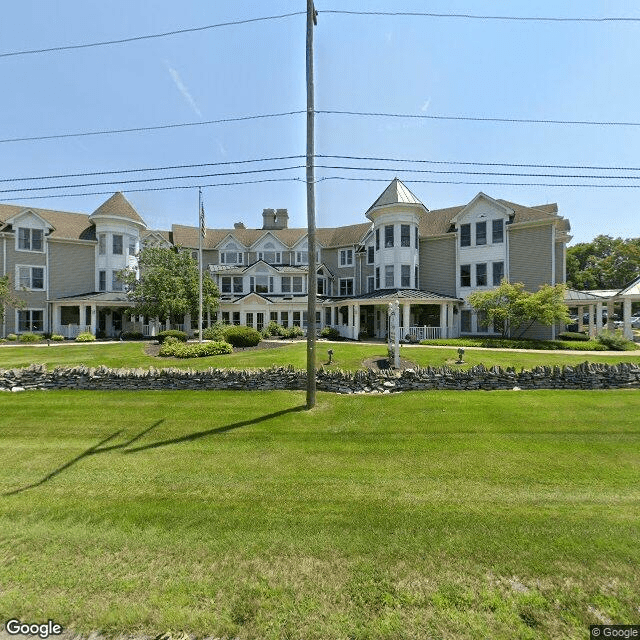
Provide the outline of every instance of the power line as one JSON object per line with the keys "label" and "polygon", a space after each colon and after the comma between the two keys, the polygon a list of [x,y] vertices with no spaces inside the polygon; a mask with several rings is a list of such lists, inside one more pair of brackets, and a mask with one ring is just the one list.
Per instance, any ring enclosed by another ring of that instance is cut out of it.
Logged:
{"label": "power line", "polygon": [[117,185],[178,180],[227,176],[284,171],[304,168],[306,165],[296,165],[287,167],[258,169],[251,170],[197,175],[171,176],[113,181],[106,181],[89,183],[57,185],[38,187],[30,187],[10,189],[1,189],[0,193],[10,193],[23,192],[44,191],[53,189],[74,188],[79,188],[93,186]]}
{"label": "power line", "polygon": [[577,125],[600,126],[631,126],[636,127],[640,126],[640,122],[624,121],[599,121],[577,120],[547,119],[519,118],[468,116],[436,115],[399,113],[371,112],[336,110],[319,110],[315,112],[321,114],[372,117],[402,118],[409,119],[466,121],[536,124]]}
{"label": "power line", "polygon": [[242,164],[261,162],[287,160],[304,158],[304,155],[293,155],[289,156],[284,156],[255,159],[249,159],[234,161],[224,161],[212,163],[205,163],[174,165],[160,167],[142,168],[133,168],[120,170],[116,170],[63,174],[44,176],[23,177],[0,179],[0,183],[5,182],[34,181],[59,179],[63,178],[84,177],[133,173],[150,172],[191,168],[200,168],[216,166]]}
{"label": "power line", "polygon": [[[124,193],[150,192],[188,189],[207,188],[264,183],[279,182],[305,182],[305,179],[295,178],[278,178],[228,182],[224,183],[179,185],[167,187],[158,187],[134,189],[128,189]],[[28,200],[46,199],[68,197],[77,197],[99,195],[112,195],[114,191],[101,191],[99,192],[71,193],[39,196],[29,196],[13,198],[5,200],[5,202],[14,202]]]}
{"label": "power line", "polygon": [[[575,184],[561,183],[518,183],[491,181],[460,181],[438,180],[416,179],[407,179],[402,181],[410,184],[415,183],[443,184],[466,185],[492,185],[515,186],[551,187],[574,188],[640,188],[640,184],[615,184],[611,185],[580,183]],[[327,176],[315,180],[318,182],[329,180],[355,181],[370,182],[390,182],[385,178],[371,178],[357,177],[335,176]]]}
{"label": "power line", "polygon": [[450,13],[416,12],[368,11],[329,10],[320,10],[319,13],[364,16],[409,17],[448,18],[458,19],[496,21],[541,22],[570,23],[589,23],[624,22],[631,23],[640,22],[640,18],[630,17],[562,17],[520,16],[485,15]]}
{"label": "power line", "polygon": [[306,13],[301,11],[284,14],[240,20],[226,22],[153,34],[143,35],[105,41],[101,41],[71,45],[64,45],[39,49],[17,51],[0,53],[0,58],[55,52],[113,45],[145,40],[168,37],[183,34],[203,31],[223,27],[241,25],[258,22],[282,19],[299,15],[303,15]]}
{"label": "power line", "polygon": [[301,114],[307,112],[304,110],[295,110],[297,111],[282,112],[225,118],[213,120],[181,123],[173,123],[162,125],[147,126],[117,129],[66,133],[40,136],[31,136],[0,139],[0,143],[6,143],[57,139],[115,134],[160,130],[187,127],[192,127],[224,123],[273,118]]}
{"label": "power line", "polygon": [[[580,165],[564,165],[521,163],[439,160],[398,158],[394,157],[355,156],[324,154],[316,154],[315,158],[350,160],[361,160],[379,162],[392,162],[437,165],[449,165],[526,168],[545,169],[571,169],[593,171],[640,171],[639,167]],[[298,155],[280,156],[208,163],[200,163],[114,170],[61,174],[42,176],[16,177],[0,179],[0,183],[51,180],[66,178],[87,177],[165,171],[170,170],[212,167],[300,159],[306,156]],[[400,171],[408,171],[406,168]]]}

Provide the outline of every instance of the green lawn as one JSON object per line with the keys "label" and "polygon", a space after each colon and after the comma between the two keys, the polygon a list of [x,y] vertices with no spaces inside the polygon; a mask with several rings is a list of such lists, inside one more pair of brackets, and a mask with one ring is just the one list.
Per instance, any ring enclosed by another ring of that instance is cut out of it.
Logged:
{"label": "green lawn", "polygon": [[93,630],[154,635],[166,631],[241,638],[369,639],[402,638],[587,638],[589,625],[605,618],[617,623],[637,623],[640,594],[640,458],[640,392],[438,392],[356,397],[319,394],[316,409],[303,412],[303,392],[32,392],[2,395],[0,442],[0,618],[39,621],[50,618],[84,634]]}
{"label": "green lawn", "polygon": [[[143,343],[69,344],[54,346],[0,346],[0,369],[27,367],[33,363],[43,363],[50,367],[79,365],[133,368],[166,367],[205,369],[209,367],[262,368],[291,365],[300,369],[306,369],[306,341],[299,341],[271,349],[239,351],[233,354],[190,359],[159,358],[145,355]],[[640,362],[640,352],[610,352],[588,355],[578,352],[569,354],[546,351],[531,353],[493,349],[475,349],[467,348],[465,354],[463,368],[478,364],[489,366],[498,365],[503,367],[530,368],[539,365],[579,364],[585,361],[615,363],[624,362]],[[327,349],[331,348],[334,352],[332,367],[350,370],[361,368],[364,360],[378,356],[382,358],[386,357],[386,344],[375,345],[344,342],[332,343],[318,340],[316,348],[317,365],[325,365],[328,361]],[[421,366],[439,366],[452,364],[458,359],[457,348],[444,349],[425,346],[402,346],[402,356]]]}

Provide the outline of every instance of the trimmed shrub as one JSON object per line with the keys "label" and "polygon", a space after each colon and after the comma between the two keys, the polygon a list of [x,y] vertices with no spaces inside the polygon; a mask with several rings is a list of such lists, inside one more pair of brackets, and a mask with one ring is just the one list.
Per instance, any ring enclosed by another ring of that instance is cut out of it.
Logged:
{"label": "trimmed shrub", "polygon": [[0,338],[0,344],[4,344],[8,341],[7,340],[6,338]]}
{"label": "trimmed shrub", "polygon": [[268,325],[263,328],[262,332],[263,337],[280,336],[283,329],[278,323],[274,321],[270,321]]}
{"label": "trimmed shrub", "polygon": [[320,333],[320,337],[329,340],[338,341],[343,339],[341,335],[338,330],[333,327],[327,326],[322,329]]}
{"label": "trimmed shrub", "polygon": [[224,325],[219,323],[211,326],[203,330],[203,339],[223,342],[225,339],[225,329],[229,327],[229,325]]}
{"label": "trimmed shrub", "polygon": [[226,342],[217,342],[215,341],[203,343],[183,343],[172,337],[168,337],[162,345],[159,352],[160,356],[166,357],[189,358],[228,354],[233,352],[232,346]]}
{"label": "trimmed shrub", "polygon": [[19,336],[19,341],[23,343],[36,343],[42,340],[41,336],[30,332],[25,332]]}
{"label": "trimmed shrub", "polygon": [[597,341],[608,349],[618,351],[631,350],[635,350],[635,344],[626,338],[622,330],[617,330],[613,331],[603,330],[596,338]]}
{"label": "trimmed shrub", "polygon": [[302,337],[304,333],[301,327],[297,326],[290,326],[292,327],[283,328],[280,334],[282,338],[288,339]]}
{"label": "trimmed shrub", "polygon": [[65,340],[65,338],[63,335],[57,334],[52,334],[50,339],[55,342],[61,342]]}
{"label": "trimmed shrub", "polygon": [[182,331],[178,330],[166,330],[158,333],[156,337],[159,344],[162,344],[166,338],[171,336],[176,338],[182,342],[186,342],[188,337],[186,333]]}
{"label": "trimmed shrub", "polygon": [[120,337],[124,340],[140,340],[144,339],[144,336],[142,332],[134,331],[126,331],[128,332],[123,332]]}
{"label": "trimmed shrub", "polygon": [[81,332],[83,333],[79,333],[75,339],[76,342],[91,342],[96,340],[95,336],[89,332]]}
{"label": "trimmed shrub", "polygon": [[558,337],[559,340],[566,340],[573,341],[571,340],[580,341],[589,341],[590,339],[588,335],[584,333],[576,332],[566,331],[559,334]]}
{"label": "trimmed shrub", "polygon": [[245,326],[229,326],[225,332],[225,340],[232,345],[240,348],[256,346],[261,341],[262,337],[260,333],[255,329]]}
{"label": "trimmed shrub", "polygon": [[16,334],[12,333],[11,333],[7,335],[6,338],[9,341],[16,341],[18,340],[18,336]]}

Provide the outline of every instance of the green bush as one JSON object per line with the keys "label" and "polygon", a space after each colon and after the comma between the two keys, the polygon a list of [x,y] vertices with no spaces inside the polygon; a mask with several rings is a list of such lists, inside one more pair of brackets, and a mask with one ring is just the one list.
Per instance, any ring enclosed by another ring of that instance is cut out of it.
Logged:
{"label": "green bush", "polygon": [[574,332],[566,331],[558,335],[558,340],[581,341],[589,341],[590,337],[586,333]]}
{"label": "green bush", "polygon": [[79,333],[75,339],[76,342],[91,342],[96,340],[95,336],[89,332],[81,332],[83,333]]}
{"label": "green bush", "polygon": [[23,343],[36,343],[42,340],[42,336],[29,332],[22,333],[19,338],[19,341]]}
{"label": "green bush", "polygon": [[144,335],[142,332],[136,331],[126,331],[128,332],[123,332],[120,337],[124,340],[140,340],[144,339]]}
{"label": "green bush", "polygon": [[162,344],[166,338],[171,336],[176,338],[182,342],[186,342],[188,337],[186,333],[182,331],[178,330],[166,330],[158,333],[156,337],[159,344]]}
{"label": "green bush", "polygon": [[11,333],[7,335],[6,338],[9,341],[16,341],[18,340],[18,336],[16,334],[12,333]]}
{"label": "green bush", "polygon": [[276,321],[270,321],[268,325],[263,328],[262,332],[263,337],[280,336],[281,332],[284,328],[280,326]]}
{"label": "green bush", "polygon": [[320,337],[326,339],[336,341],[343,339],[341,335],[338,330],[333,327],[326,326],[322,329],[320,333]]}
{"label": "green bush", "polygon": [[619,351],[630,350],[635,350],[635,344],[626,338],[622,330],[618,330],[612,331],[604,330],[595,338],[599,343],[603,345],[609,350]]}
{"label": "green bush", "polygon": [[301,327],[295,325],[290,327],[284,328],[282,329],[281,338],[294,338],[301,337],[305,334]]}
{"label": "green bush", "polygon": [[3,344],[7,342],[7,339],[5,338],[0,338],[0,344]]}
{"label": "green bush", "polygon": [[199,343],[185,343],[181,342],[176,339],[169,337],[162,345],[159,352],[160,356],[166,357],[189,358],[228,354],[233,352],[232,346],[226,342],[215,341]]}
{"label": "green bush", "polygon": [[573,350],[577,351],[600,350],[607,350],[604,346],[594,340],[584,342],[565,340],[546,341],[540,340],[489,338],[472,338],[433,339],[420,341],[420,345],[436,345],[456,347],[479,347],[503,349],[503,348],[520,349],[549,350]]}
{"label": "green bush", "polygon": [[50,339],[55,342],[61,342],[65,340],[65,338],[63,335],[57,334],[52,334]]}
{"label": "green bush", "polygon": [[225,341],[236,347],[249,347],[256,346],[261,341],[262,337],[260,333],[255,329],[245,326],[230,326],[225,331]]}
{"label": "green bush", "polygon": [[225,339],[225,330],[231,325],[226,325],[218,323],[203,330],[203,339],[223,342]]}

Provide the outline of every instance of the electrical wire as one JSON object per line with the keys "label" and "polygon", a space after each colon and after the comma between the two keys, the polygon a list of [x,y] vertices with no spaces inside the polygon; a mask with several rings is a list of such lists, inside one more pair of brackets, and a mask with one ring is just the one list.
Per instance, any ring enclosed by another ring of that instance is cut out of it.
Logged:
{"label": "electrical wire", "polygon": [[332,14],[362,16],[408,17],[448,18],[474,20],[501,21],[536,22],[575,23],[605,23],[610,22],[633,23],[640,22],[640,18],[622,16],[622,17],[558,17],[524,16],[484,15],[455,13],[414,12],[392,11],[361,11],[339,10],[326,9],[318,12],[320,14]]}
{"label": "electrical wire", "polygon": [[8,52],[0,53],[0,58],[39,54],[105,46],[173,36],[188,33],[198,32],[223,27],[241,25],[258,22],[282,19],[299,15],[306,15],[306,11],[300,11],[284,14],[232,21],[159,33],[153,34],[143,35],[105,41],[101,41],[71,45],[64,45],[46,48]]}

